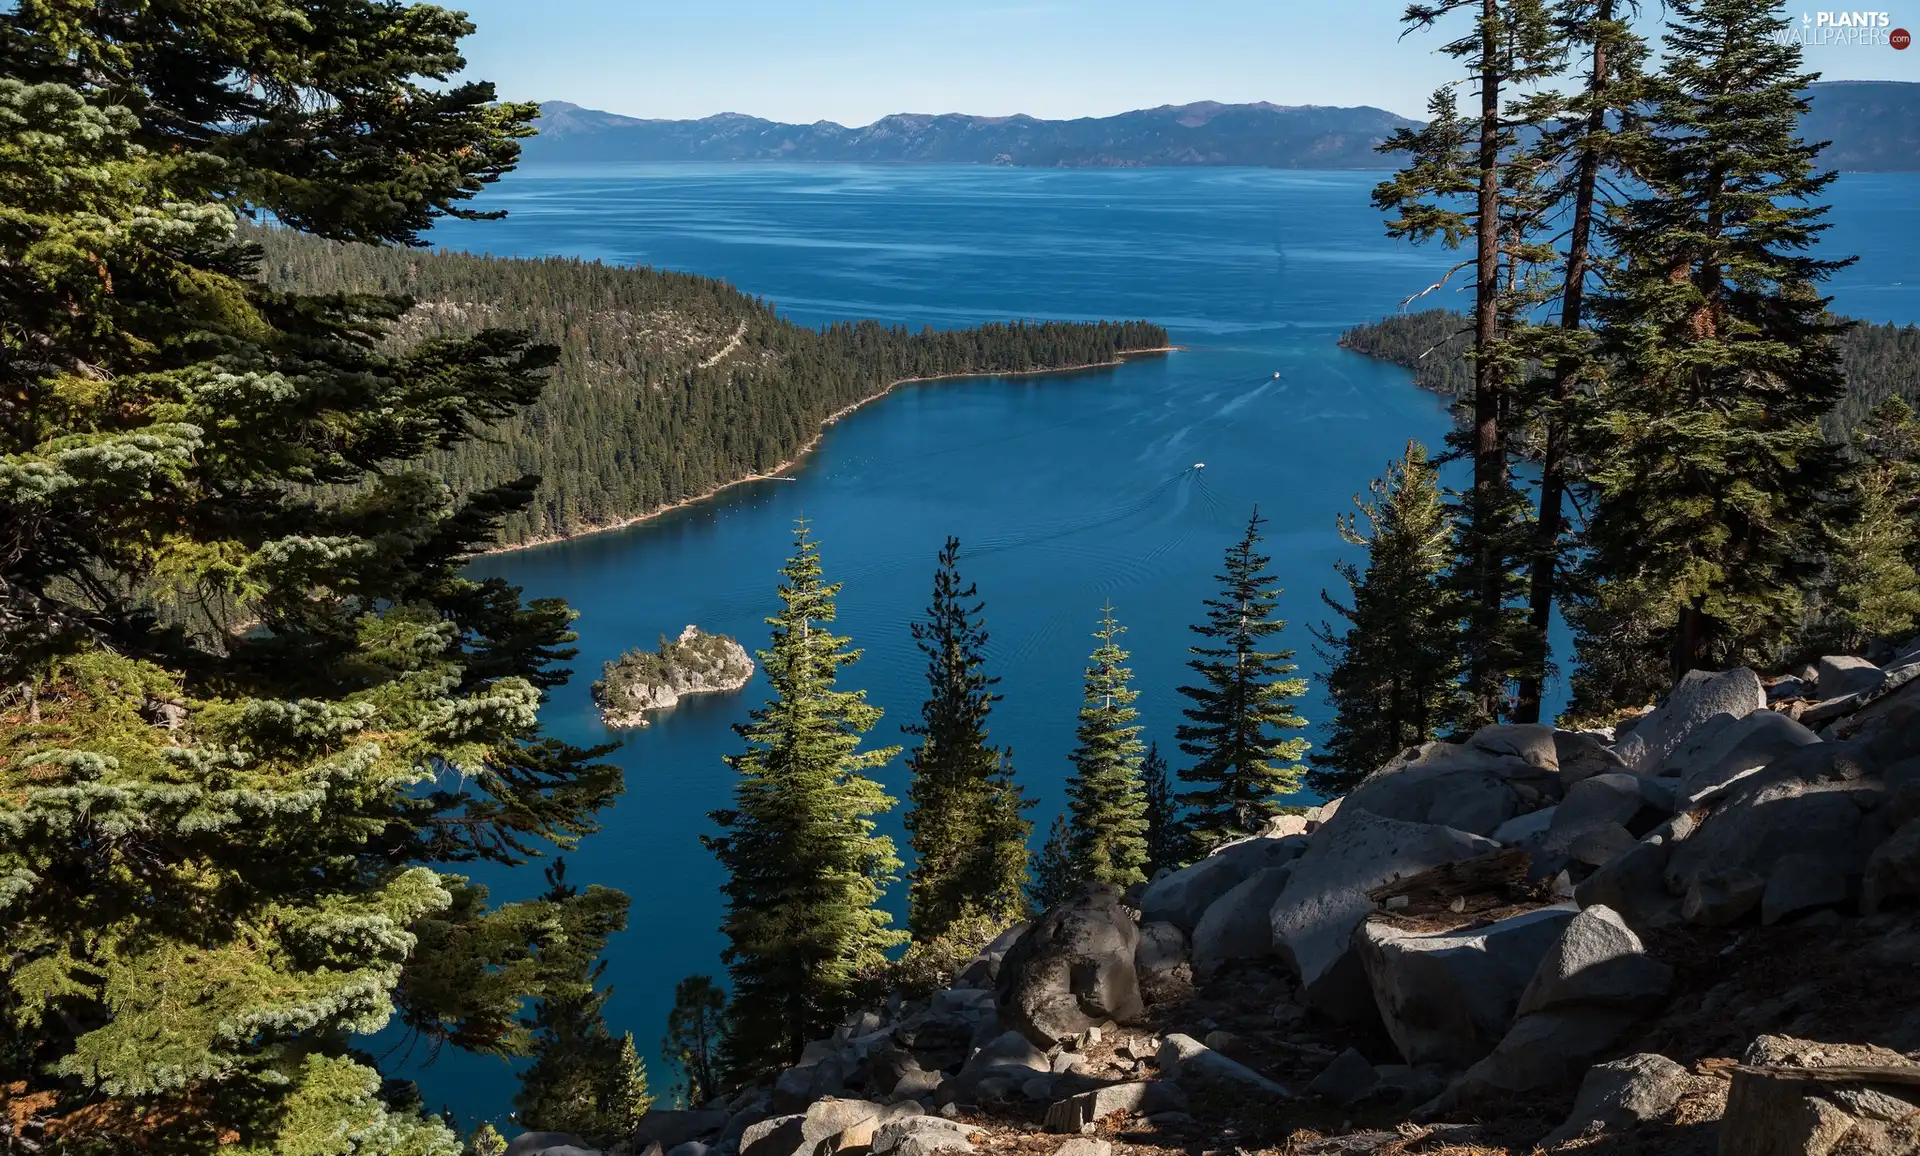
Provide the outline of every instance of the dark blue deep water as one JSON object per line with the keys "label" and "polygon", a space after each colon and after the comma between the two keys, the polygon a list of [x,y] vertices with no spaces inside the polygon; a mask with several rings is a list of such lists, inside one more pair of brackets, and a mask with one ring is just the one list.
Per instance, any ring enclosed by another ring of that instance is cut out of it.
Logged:
{"label": "dark blue deep water", "polygon": [[[985,598],[1001,692],[993,738],[1012,747],[1041,832],[1060,807],[1089,632],[1107,601],[1126,625],[1146,733],[1171,750],[1189,634],[1223,553],[1258,504],[1303,670],[1318,672],[1306,626],[1325,617],[1321,588],[1341,590],[1331,565],[1345,554],[1334,520],[1411,438],[1437,448],[1448,426],[1442,405],[1399,370],[1336,348],[1341,329],[1387,312],[1434,280],[1447,255],[1386,240],[1366,195],[1377,174],[1220,170],[1055,171],[946,167],[552,166],[514,174],[480,202],[511,213],[504,221],[447,224],[434,234],[442,244],[503,255],[570,255],[718,275],[806,324],[861,317],[941,328],[1009,318],[1147,318],[1168,326],[1183,350],[1110,369],[1055,377],[971,380],[903,388],[835,425],[790,481],[755,483],[635,528],[481,560],[477,572],[503,575],[534,596],[564,596],[580,613],[577,676],[543,711],[549,732],[580,745],[606,741],[586,689],[603,662],[692,622],[761,647],[794,518],[811,519],[831,578],[843,581],[839,626],[865,653],[844,675],[887,711],[873,743],[892,744],[919,707],[922,666],[906,626],[926,603],[935,551],[949,533],[963,541],[963,571]],[[720,873],[698,839],[732,787],[721,757],[739,746],[730,729],[765,692],[759,679],[737,696],[694,699],[624,742],[627,793],[570,859],[569,879],[613,885],[633,896],[631,929],[611,944],[609,1020],[653,1054],[679,977],[719,970]],[[1920,322],[1920,244],[1914,240],[1920,177],[1845,177],[1827,249],[1863,258],[1835,280],[1836,309],[1873,320]],[[416,1071],[430,1106],[450,1105],[465,1128],[484,1116],[505,1123],[515,1080],[505,1063],[451,1056]],[[539,890],[538,866],[481,875],[503,899]],[[1311,721],[1327,716],[1316,684],[1301,706]],[[897,796],[905,793],[898,759],[880,775]],[[1460,308],[1464,297],[1446,290],[1421,303]],[[657,1091],[670,1074],[653,1060]],[[901,837],[897,811],[883,826]]]}

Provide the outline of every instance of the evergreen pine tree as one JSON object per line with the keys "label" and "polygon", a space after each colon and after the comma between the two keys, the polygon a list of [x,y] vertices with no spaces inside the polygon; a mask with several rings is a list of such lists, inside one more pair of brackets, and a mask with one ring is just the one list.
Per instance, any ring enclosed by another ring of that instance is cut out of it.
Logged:
{"label": "evergreen pine tree", "polygon": [[1861,458],[1854,469],[1854,518],[1835,534],[1835,601],[1841,628],[1840,646],[1853,650],[1863,649],[1876,640],[1904,641],[1920,623],[1920,510],[1920,421],[1915,420],[1912,408],[1899,398],[1887,398],[1870,414],[1868,424],[1856,432],[1852,443]]}
{"label": "evergreen pine tree", "polygon": [[1157,742],[1149,743],[1143,762],[1142,774],[1146,809],[1148,861],[1146,871],[1149,878],[1162,868],[1176,868],[1185,864],[1190,857],[1191,839],[1183,822],[1171,772],[1166,759],[1158,751]]}
{"label": "evergreen pine tree", "polygon": [[631,1037],[613,1038],[604,1021],[603,1007],[611,992],[601,984],[606,965],[600,956],[610,935],[625,928],[628,897],[605,888],[589,888],[590,903],[572,902],[583,895],[566,880],[565,860],[558,860],[545,871],[549,890],[540,898],[552,907],[555,922],[544,932],[536,966],[542,974],[541,994],[527,1023],[534,1037],[533,1063],[524,1071],[515,1101],[518,1121],[529,1129],[571,1132],[593,1141],[609,1143],[628,1134],[651,1103],[644,1066],[633,1050]]}
{"label": "evergreen pine tree", "polygon": [[674,1088],[676,1101],[684,1108],[694,1108],[720,1093],[720,1063],[725,1051],[726,1026],[724,993],[714,984],[710,976],[696,974],[685,977],[676,986],[674,1003],[668,1018],[666,1035],[662,1041],[662,1051],[678,1068],[680,1077]]}
{"label": "evergreen pine tree", "polygon": [[67,1150],[339,1152],[453,1156],[460,1140],[353,1042],[397,1020],[435,1046],[522,1057],[534,1046],[521,1009],[540,998],[553,930],[605,915],[611,892],[490,907],[449,865],[505,867],[577,840],[621,789],[620,770],[538,732],[543,692],[567,678],[571,612],[557,600],[528,603],[506,582],[466,577],[466,562],[533,493],[533,478],[453,491],[422,464],[535,400],[555,353],[502,330],[416,343],[394,329],[409,303],[382,294],[302,295],[262,283],[259,248],[238,227],[242,211],[328,238],[411,246],[440,217],[478,217],[468,199],[512,166],[535,109],[456,78],[467,21],[438,7],[316,0],[298,7],[240,0],[216,5],[12,5],[0,9],[0,407],[0,864],[8,945],[0,970],[0,1073],[10,1132],[47,1128]]}
{"label": "evergreen pine tree", "polygon": [[1201,677],[1201,685],[1178,688],[1191,702],[1176,733],[1181,750],[1196,761],[1180,777],[1195,788],[1178,796],[1195,850],[1202,852],[1230,838],[1258,832],[1279,809],[1279,797],[1299,789],[1304,768],[1296,764],[1309,747],[1304,737],[1283,738],[1278,732],[1306,726],[1291,704],[1306,690],[1305,679],[1289,677],[1296,669],[1291,651],[1262,649],[1286,624],[1274,616],[1279,592],[1266,570],[1271,558],[1258,552],[1262,519],[1255,510],[1240,541],[1227,551],[1219,596],[1206,600],[1206,621],[1190,628],[1207,642],[1190,649],[1189,667]]}
{"label": "evergreen pine tree", "polygon": [[975,585],[962,583],[957,567],[959,540],[949,537],[938,556],[932,600],[924,620],[910,625],[915,642],[927,660],[928,693],[919,723],[902,728],[922,741],[908,756],[911,781],[906,825],[917,858],[910,874],[909,929],[918,941],[936,940],[967,910],[1011,921],[1023,908],[1027,840],[1031,832],[1024,796],[1011,774],[1011,761],[988,743],[988,717],[999,696],[990,690],[998,680],[983,672],[987,636]]}
{"label": "evergreen pine tree", "polygon": [[1077,744],[1070,757],[1074,769],[1067,782],[1071,823],[1069,874],[1073,885],[1096,881],[1126,886],[1143,879],[1147,860],[1145,798],[1142,776],[1142,746],[1130,670],[1123,665],[1129,654],[1117,644],[1125,629],[1114,618],[1110,604],[1093,636],[1099,641],[1085,670],[1083,703],[1076,732]]}
{"label": "evergreen pine tree", "polygon": [[[1601,351],[1614,362],[1600,414],[1583,430],[1598,496],[1588,529],[1590,584],[1611,586],[1593,605],[1654,623],[1658,632],[1620,679],[1658,687],[1690,669],[1759,660],[1795,619],[1819,569],[1819,528],[1837,519],[1843,465],[1818,424],[1844,390],[1831,320],[1815,287],[1841,264],[1811,256],[1826,208],[1815,201],[1833,177],[1814,170],[1820,146],[1797,139],[1807,82],[1778,1],[1678,0],[1669,7],[1664,71],[1650,82],[1646,119],[1624,142],[1644,189],[1611,214],[1606,232],[1621,265],[1596,303]],[[1583,654],[1646,631],[1592,612],[1577,618]]]}
{"label": "evergreen pine tree", "polygon": [[1365,569],[1343,561],[1334,566],[1351,590],[1351,603],[1345,606],[1323,591],[1322,599],[1346,624],[1341,630],[1324,623],[1314,629],[1326,667],[1325,688],[1334,713],[1325,747],[1312,755],[1311,788],[1328,797],[1344,794],[1407,747],[1431,739],[1454,723],[1462,713],[1458,671],[1457,618],[1447,605],[1441,582],[1449,554],[1448,521],[1435,472],[1422,445],[1410,441],[1404,456],[1369,486],[1371,499],[1354,498],[1357,513],[1344,516],[1338,526],[1344,541],[1367,549]]}
{"label": "evergreen pine tree", "polygon": [[1035,913],[1043,912],[1067,899],[1082,880],[1078,877],[1074,853],[1074,830],[1066,813],[1056,815],[1042,849],[1034,855],[1028,888],[1030,910]]}
{"label": "evergreen pine tree", "polygon": [[712,813],[723,834],[703,838],[728,872],[725,959],[732,980],[725,1071],[730,1082],[745,1082],[797,1061],[804,1044],[825,1034],[846,1009],[858,973],[879,963],[886,948],[904,940],[877,903],[900,866],[890,838],[875,834],[873,817],[894,804],[865,772],[882,767],[899,748],[861,749],[861,740],[883,714],[861,691],[838,690],[839,671],[860,656],[827,628],[835,620],[838,585],[824,583],[817,544],[803,521],[797,525],[794,554],[781,569],[780,612],[766,620],[772,629],[769,647],[760,656],[772,697],[735,728],[748,750],[726,760],[739,774],[734,807]]}
{"label": "evergreen pine tree", "polygon": [[1560,0],[1554,13],[1555,35],[1570,62],[1584,52],[1588,67],[1578,90],[1567,94],[1552,86],[1522,99],[1517,116],[1536,132],[1528,153],[1553,172],[1545,200],[1566,213],[1565,250],[1559,261],[1558,323],[1527,328],[1520,335],[1520,347],[1543,371],[1527,382],[1527,407],[1537,420],[1539,473],[1528,579],[1526,636],[1514,692],[1513,722],[1538,723],[1551,660],[1549,636],[1555,605],[1564,593],[1566,561],[1570,541],[1565,509],[1568,495],[1578,482],[1571,449],[1581,386],[1594,376],[1588,367],[1594,333],[1586,326],[1588,289],[1601,264],[1593,251],[1594,233],[1603,205],[1603,179],[1626,167],[1615,142],[1616,127],[1634,117],[1643,44],[1628,21],[1618,18],[1616,0]]}
{"label": "evergreen pine tree", "polygon": [[1472,482],[1457,510],[1456,561],[1449,580],[1458,590],[1471,722],[1495,722],[1508,711],[1507,681],[1531,664],[1524,616],[1513,604],[1522,589],[1517,569],[1530,550],[1526,500],[1513,484],[1510,463],[1515,386],[1525,360],[1509,329],[1531,303],[1522,297],[1524,264],[1541,256],[1531,238],[1545,209],[1536,186],[1541,172],[1520,153],[1518,136],[1501,103],[1508,93],[1551,74],[1555,44],[1548,12],[1541,0],[1440,0],[1409,5],[1403,20],[1410,30],[1430,28],[1459,12],[1472,14],[1471,31],[1443,45],[1442,52],[1463,62],[1477,92],[1478,110],[1463,117],[1451,87],[1434,94],[1426,126],[1398,131],[1379,147],[1383,152],[1407,152],[1407,165],[1373,191],[1374,205],[1394,215],[1387,223],[1388,235],[1418,242],[1437,240],[1451,249],[1473,241],[1473,255],[1455,268],[1472,269],[1475,279],[1470,426],[1453,440],[1473,465]]}

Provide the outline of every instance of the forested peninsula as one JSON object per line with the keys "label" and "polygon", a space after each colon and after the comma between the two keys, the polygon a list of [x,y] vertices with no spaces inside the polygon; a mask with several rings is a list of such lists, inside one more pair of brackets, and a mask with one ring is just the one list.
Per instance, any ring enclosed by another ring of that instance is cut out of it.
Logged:
{"label": "forested peninsula", "polygon": [[331,242],[283,230],[260,231],[269,283],[299,293],[401,293],[414,301],[390,338],[397,346],[472,335],[487,327],[517,330],[554,347],[555,364],[540,400],[493,425],[484,437],[438,453],[422,464],[463,494],[533,473],[542,479],[532,505],[505,518],[500,545],[526,546],[625,524],[794,464],[831,420],[907,381],[970,375],[1044,372],[1111,364],[1127,353],[1165,350],[1170,342],[1164,328],[1144,322],[1009,322],[949,331],[919,330],[865,321],[808,329],[780,316],[774,305],[713,278],[566,258],[520,259]]}
{"label": "forested peninsula", "polygon": [[[1408,368],[1418,386],[1457,400],[1472,396],[1473,369],[1466,356],[1474,341],[1471,319],[1453,310],[1435,309],[1387,316],[1345,331],[1339,340],[1340,346]],[[1920,408],[1920,327],[1839,320],[1848,327],[1836,338],[1846,379],[1846,391],[1821,423],[1831,439],[1843,440],[1864,423],[1876,405],[1894,396]]]}

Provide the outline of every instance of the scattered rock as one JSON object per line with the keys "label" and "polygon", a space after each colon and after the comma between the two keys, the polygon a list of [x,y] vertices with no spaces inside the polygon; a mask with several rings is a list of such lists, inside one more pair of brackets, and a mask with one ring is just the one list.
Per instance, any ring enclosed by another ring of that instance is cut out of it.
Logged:
{"label": "scattered rock", "polygon": [[973,1129],[966,1125],[940,1116],[919,1115],[884,1123],[876,1129],[872,1143],[871,1156],[927,1156],[940,1151],[970,1153],[976,1150],[968,1139]]}
{"label": "scattered rock", "polygon": [[1308,1090],[1317,1096],[1344,1105],[1359,1100],[1381,1081],[1374,1068],[1358,1050],[1349,1047],[1309,1083]]}
{"label": "scattered rock", "polygon": [[1406,875],[1499,849],[1491,840],[1442,826],[1406,823],[1382,818],[1350,804],[1343,806],[1336,819],[1314,835],[1310,849],[1295,863],[1288,884],[1271,910],[1271,926],[1276,950],[1300,978],[1308,1002],[1337,1017],[1364,1019],[1376,1014],[1371,990],[1352,950],[1353,932],[1373,906],[1368,891]]}
{"label": "scattered rock", "polygon": [[1622,854],[1610,859],[1576,887],[1575,896],[1580,908],[1604,906],[1618,913],[1629,926],[1642,930],[1657,928],[1678,921],[1678,904],[1666,891],[1664,877],[1670,849],[1662,843],[1643,840]]}
{"label": "scattered rock", "polygon": [[1584,1078],[1572,1112],[1564,1124],[1540,1142],[1540,1146],[1550,1148],[1595,1131],[1616,1131],[1662,1117],[1674,1108],[1686,1087],[1687,1069],[1662,1055],[1642,1053],[1592,1067]]}
{"label": "scattered rock", "polygon": [[997,978],[1000,966],[1006,954],[1031,925],[1025,921],[1010,926],[984,948],[956,979],[955,988],[992,989]]}
{"label": "scattered rock", "polygon": [[1870,693],[1886,681],[1886,674],[1881,668],[1864,658],[1849,656],[1826,656],[1819,660],[1816,694],[1819,699],[1825,700]]}
{"label": "scattered rock", "polygon": [[1142,922],[1169,922],[1191,935],[1208,908],[1226,893],[1259,870],[1291,862],[1306,851],[1310,840],[1304,834],[1275,838],[1253,838],[1227,844],[1197,862],[1158,879],[1147,888],[1141,899]]}
{"label": "scattered rock", "polygon": [[1761,923],[1771,925],[1789,917],[1813,909],[1843,905],[1848,897],[1847,877],[1825,857],[1797,853],[1780,857],[1767,879],[1761,901]]}
{"label": "scattered rock", "polygon": [[1725,1112],[1720,1124],[1720,1151],[1735,1156],[1817,1156],[1843,1152],[1851,1156],[1899,1156],[1920,1150],[1920,1089],[1909,1083],[1874,1082],[1875,1071],[1890,1067],[1920,1070],[1902,1055],[1882,1049],[1812,1043],[1783,1037],[1762,1036],[1749,1048],[1744,1065],[1733,1070]]}
{"label": "scattered rock", "polygon": [[1202,981],[1209,978],[1229,961],[1263,958],[1273,954],[1271,910],[1285,889],[1294,866],[1290,863],[1259,870],[1224,894],[1208,908],[1194,930],[1192,956],[1194,976]]}
{"label": "scattered rock", "polygon": [[941,1072],[915,1069],[903,1073],[892,1090],[888,1100],[896,1103],[910,1101],[917,1101],[934,1097],[941,1085],[944,1078]]}
{"label": "scattered rock", "polygon": [[1555,731],[1554,737],[1561,780],[1563,788],[1596,775],[1628,770],[1626,763],[1609,747],[1601,736],[1590,732]]}
{"label": "scattered rock", "polygon": [[719,1133],[727,1124],[730,1115],[727,1111],[702,1109],[688,1110],[652,1109],[642,1116],[633,1135],[633,1149],[640,1151],[650,1144],[657,1143],[667,1150],[675,1149],[686,1142]]}
{"label": "scattered rock", "polygon": [[1571,904],[1533,911],[1472,930],[1436,933],[1409,932],[1379,921],[1368,921],[1356,931],[1355,945],[1383,1021],[1396,1047],[1409,1064],[1438,1063],[1462,1069],[1488,1054],[1510,1027],[1519,1001],[1541,963],[1579,913]]}
{"label": "scattered rock", "polygon": [[[1566,847],[1567,854],[1576,862],[1593,867],[1599,867],[1631,851],[1639,843],[1633,834],[1621,823],[1607,823],[1586,830],[1573,837]],[[1642,784],[1654,781],[1642,779]]]}
{"label": "scattered rock", "polygon": [[1696,727],[1718,714],[1727,713],[1738,719],[1766,707],[1765,692],[1757,675],[1749,669],[1741,668],[1721,673],[1690,671],[1684,676],[1661,705],[1640,720],[1629,735],[1616,745],[1615,751],[1635,773],[1656,774],[1669,753],[1679,747]]}
{"label": "scattered rock", "polygon": [[1076,1137],[1065,1142],[1054,1150],[1054,1156],[1112,1156],[1112,1146],[1109,1141],[1092,1139],[1083,1137]]}
{"label": "scattered rock", "polygon": [[1732,784],[1788,754],[1821,741],[1818,735],[1786,714],[1774,711],[1757,711],[1735,721],[1717,735],[1721,741],[1699,755],[1696,761],[1680,764],[1681,778],[1674,806],[1679,809],[1698,808],[1724,793]]}
{"label": "scattered rock", "polygon": [[1544,844],[1550,850],[1564,853],[1569,851],[1574,840],[1591,830],[1612,825],[1625,826],[1644,806],[1638,776],[1622,773],[1612,773],[1593,776],[1573,785],[1555,811]]}
{"label": "scattered rock", "polygon": [[1134,961],[1140,931],[1113,886],[1095,883],[1084,888],[1072,899],[1046,912],[1010,949],[1002,963],[997,983],[1000,1023],[1021,1032],[1030,1042],[1046,1048],[1079,1037],[1086,1029],[1102,1021],[1133,1022],[1145,1014]]}
{"label": "scattered rock", "polygon": [[[683,1143],[665,1151],[664,1156],[707,1156],[712,1149],[710,1145],[701,1141],[695,1140]],[[654,1150],[649,1146],[648,1151]]]}
{"label": "scattered rock", "polygon": [[1136,972],[1143,983],[1150,977],[1160,979],[1189,960],[1188,936],[1177,926],[1168,922],[1142,922],[1134,957]]}
{"label": "scattered rock", "polygon": [[1875,776],[1876,763],[1857,743],[1823,742],[1798,748],[1735,783],[1693,835],[1677,845],[1667,867],[1668,890],[1683,893],[1698,878],[1738,868],[1765,879],[1783,855],[1806,854],[1824,858],[1845,876],[1859,876],[1867,854],[1882,836],[1873,827],[1884,819],[1867,814],[1885,800],[1884,784]]}
{"label": "scattered rock", "polygon": [[1184,1111],[1189,1107],[1186,1095],[1175,1083],[1164,1080],[1113,1084],[1058,1101],[1049,1106],[1045,1115],[1045,1131],[1057,1133],[1078,1133],[1092,1131],[1100,1120],[1118,1113],[1145,1115],[1166,1111]]}
{"label": "scattered rock", "polygon": [[1344,806],[1366,810],[1378,816],[1410,823],[1435,824],[1487,836],[1519,810],[1519,797],[1494,765],[1499,757],[1457,744],[1430,742],[1415,748],[1371,774],[1348,796]]}
{"label": "scattered rock", "polygon": [[1642,943],[1618,913],[1600,904],[1586,908],[1565,924],[1559,936],[1542,957],[1516,1008],[1521,1015],[1574,1006],[1599,1006],[1637,1010],[1658,1002],[1666,993],[1673,977],[1671,968],[1646,954]]}
{"label": "scattered rock", "polygon": [[523,1133],[507,1145],[505,1156],[537,1156],[550,1150],[568,1148],[584,1151],[593,1151],[585,1140],[571,1133],[544,1131]]}
{"label": "scattered rock", "polygon": [[1552,806],[1518,815],[1506,821],[1491,834],[1490,838],[1504,846],[1514,846],[1531,847],[1543,844],[1558,806]]}
{"label": "scattered rock", "polygon": [[1164,1079],[1189,1080],[1202,1084],[1223,1085],[1244,1091],[1251,1088],[1276,1097],[1285,1098],[1291,1096],[1286,1088],[1184,1034],[1170,1033],[1163,1041],[1155,1060]]}
{"label": "scattered rock", "polygon": [[1920,818],[1907,822],[1872,853],[1865,868],[1862,895],[1862,911],[1867,914],[1876,914],[1892,899],[1920,896]]}
{"label": "scattered rock", "polygon": [[984,1080],[992,1078],[1007,1079],[1014,1088],[1036,1073],[1052,1074],[1051,1064],[1047,1056],[1019,1031],[1007,1031],[994,1039],[968,1059],[953,1080],[956,1093],[963,1094],[972,1091]]}
{"label": "scattered rock", "polygon": [[1596,1057],[1615,1045],[1632,1025],[1633,1017],[1614,1007],[1569,1006],[1520,1016],[1492,1053],[1469,1069],[1444,1095],[1416,1110],[1416,1117],[1429,1117],[1492,1093],[1529,1091],[1571,1081]]}
{"label": "scattered rock", "polygon": [[1689,922],[1708,927],[1723,927],[1738,921],[1759,905],[1766,889],[1766,880],[1753,872],[1738,867],[1695,877],[1689,886],[1682,904],[1681,915]]}

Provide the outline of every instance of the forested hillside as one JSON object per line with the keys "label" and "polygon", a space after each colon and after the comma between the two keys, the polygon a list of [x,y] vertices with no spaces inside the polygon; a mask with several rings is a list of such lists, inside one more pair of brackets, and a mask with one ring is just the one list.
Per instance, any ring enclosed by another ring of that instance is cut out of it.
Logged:
{"label": "forested hillside", "polygon": [[1122,351],[1164,347],[1166,330],[1146,323],[1008,323],[954,331],[921,331],[859,321],[812,330],[781,319],[772,306],[713,278],[567,259],[512,259],[335,243],[276,229],[259,235],[270,283],[308,293],[365,292],[407,294],[417,301],[394,336],[396,342],[469,335],[487,326],[519,329],[558,348],[558,362],[539,401],[490,429],[487,437],[429,458],[427,465],[462,493],[531,473],[543,478],[534,504],[508,517],[501,536],[509,545],[617,523],[788,463],[817,435],[822,421],[903,379],[988,372],[1019,372],[1111,362]]}
{"label": "forested hillside", "polygon": [[[1473,384],[1473,369],[1464,356],[1472,346],[1471,319],[1451,310],[1436,309],[1392,315],[1348,330],[1340,337],[1341,346],[1409,368],[1419,386],[1450,397],[1470,397]],[[1883,400],[1894,396],[1920,407],[1920,327],[1856,322],[1841,335],[1838,342],[1846,377],[1847,391],[1822,424],[1830,436],[1842,440],[1864,423],[1870,411]]]}

